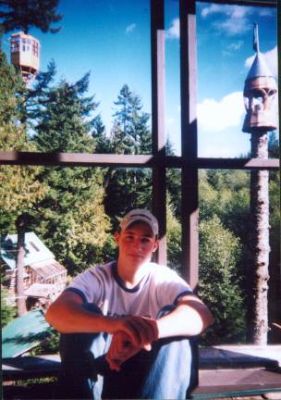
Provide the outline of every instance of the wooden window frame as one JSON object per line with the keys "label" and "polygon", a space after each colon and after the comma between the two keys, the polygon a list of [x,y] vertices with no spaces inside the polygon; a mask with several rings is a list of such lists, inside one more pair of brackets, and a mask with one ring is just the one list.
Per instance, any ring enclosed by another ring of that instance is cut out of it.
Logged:
{"label": "wooden window frame", "polygon": [[[180,28],[181,129],[181,156],[169,156],[165,154],[164,111],[165,63],[164,0],[151,0],[151,55],[152,109],[152,155],[130,155],[74,153],[44,153],[32,152],[0,151],[0,165],[37,165],[73,167],[77,166],[94,167],[135,167],[152,169],[152,210],[159,220],[160,230],[160,243],[158,255],[158,261],[166,264],[166,168],[177,168],[181,170],[182,232],[182,255],[183,275],[193,288],[197,287],[198,277],[199,254],[198,243],[198,169],[279,170],[279,159],[260,159],[250,158],[246,159],[232,158],[206,158],[198,157],[196,104],[196,84],[197,80],[196,57],[196,0],[179,0]],[[205,0],[204,3],[210,3],[277,7],[277,1],[269,0],[244,0],[236,1],[232,0],[216,1]],[[278,30],[279,37],[281,32],[279,23]],[[279,104],[281,104],[280,91],[279,92]]]}

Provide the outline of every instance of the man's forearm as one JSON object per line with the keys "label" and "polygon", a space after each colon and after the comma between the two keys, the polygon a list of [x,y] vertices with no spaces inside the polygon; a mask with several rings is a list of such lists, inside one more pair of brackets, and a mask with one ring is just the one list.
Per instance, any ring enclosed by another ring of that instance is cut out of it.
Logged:
{"label": "man's forearm", "polygon": [[55,303],[50,306],[45,317],[48,322],[57,330],[61,333],[94,333],[103,332],[112,333],[114,329],[113,328],[113,318],[108,317],[88,311],[81,304],[77,304],[77,303],[66,306],[67,305],[59,302]]}
{"label": "man's forearm", "polygon": [[184,302],[178,305],[175,310],[163,317],[157,320],[157,324],[159,333],[159,338],[162,338],[174,336],[195,336],[201,334],[208,326],[212,324],[213,320],[212,316],[207,307],[202,303],[195,300],[189,300],[188,302]]}

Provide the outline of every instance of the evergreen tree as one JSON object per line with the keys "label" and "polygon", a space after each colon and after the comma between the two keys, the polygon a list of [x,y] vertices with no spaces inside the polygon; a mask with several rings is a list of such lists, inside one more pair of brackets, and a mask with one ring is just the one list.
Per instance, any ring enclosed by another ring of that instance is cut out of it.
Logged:
{"label": "evergreen tree", "polygon": [[[39,199],[43,197],[45,192],[45,187],[36,179],[41,169],[40,167],[24,166],[6,166],[2,165],[0,168],[0,201],[1,205],[0,212],[0,229],[2,235],[9,233],[16,233],[15,220],[24,212],[32,213],[33,204]],[[21,78],[12,66],[8,65],[5,55],[0,50],[0,148],[5,151],[31,151],[35,149],[34,145],[30,144],[27,137],[25,126],[20,122],[21,116],[20,106],[22,101],[19,95],[23,90],[23,83]]]}
{"label": "evergreen tree", "polygon": [[8,301],[9,294],[8,293],[7,289],[6,289],[1,286],[1,326],[2,328],[6,325],[16,317],[16,310],[15,306]]}
{"label": "evergreen tree", "polygon": [[175,209],[170,199],[170,196],[168,192],[167,197],[167,210],[166,208],[167,214],[167,233],[168,265],[171,268],[175,270],[180,274],[182,269],[181,266],[181,253],[182,255],[181,246],[181,225],[179,221],[175,215]]}
{"label": "evergreen tree", "polygon": [[[177,217],[180,221],[181,215],[181,170],[179,169],[173,168],[169,168],[165,171],[167,171],[167,191],[170,197],[172,207],[173,207],[175,217]],[[167,156],[171,156],[175,155],[174,149],[172,144],[168,138],[168,140],[166,144],[166,154]]]}
{"label": "evergreen tree", "polygon": [[27,33],[31,27],[35,27],[44,32],[50,32],[55,33],[61,28],[55,28],[51,25],[58,23],[63,17],[57,13],[56,10],[58,6],[59,0],[0,0],[0,22],[4,33],[19,29]]}
{"label": "evergreen tree", "polygon": [[[151,135],[148,126],[149,115],[142,111],[142,105],[139,97],[131,92],[128,86],[124,85],[121,89],[116,102],[115,101],[116,110],[113,117],[115,117],[110,140],[110,151],[117,154],[144,154],[151,153]],[[151,177],[151,170],[136,168],[117,169],[109,168],[106,178],[106,195],[105,204],[107,213],[111,216],[114,226],[117,226],[119,219],[125,211],[131,208],[140,207],[150,208],[151,204],[151,188],[152,184]]]}
{"label": "evergreen tree", "polygon": [[109,138],[106,137],[106,133],[104,124],[103,123],[100,115],[99,115],[93,119],[92,128],[93,128],[91,133],[94,140],[95,152],[96,153],[106,154],[111,152],[111,144]]}
{"label": "evergreen tree", "polygon": [[125,84],[121,89],[116,102],[114,102],[116,109],[115,113],[113,115],[115,124],[112,134],[113,149],[115,153],[132,154],[149,154],[152,150],[152,141],[151,134],[148,128],[149,114],[142,111],[142,104],[139,97],[131,92],[127,84]]}
{"label": "evergreen tree", "polygon": [[245,330],[245,319],[242,293],[239,287],[239,276],[237,272],[236,266],[239,259],[241,250],[239,240],[228,230],[224,228],[218,217],[214,216],[213,218],[200,223],[199,233],[200,241],[200,269],[199,292],[200,297],[207,303],[214,315],[215,319],[215,323],[208,331],[205,340],[209,343],[232,343],[245,340],[244,334]]}
{"label": "evergreen tree", "polygon": [[[90,262],[98,262],[103,255],[103,248],[108,242],[108,233],[110,226],[108,219],[104,212],[103,203],[104,191],[102,186],[103,182],[102,170],[95,168],[86,168],[82,167],[68,168],[53,167],[55,168],[45,168],[38,178],[48,186],[48,191],[44,199],[37,203],[38,229],[44,238],[46,243],[64,265],[68,267],[68,271],[73,274],[88,266]],[[93,122],[92,114],[97,106],[92,97],[86,97],[85,94],[88,88],[89,78],[88,74],[72,85],[63,80],[57,86],[45,87],[42,83],[45,79],[39,80],[42,89],[37,93],[38,107],[33,106],[34,126],[35,133],[33,139],[39,150],[46,152],[94,152],[94,140],[90,133]],[[50,79],[46,75],[46,80],[49,86]]]}

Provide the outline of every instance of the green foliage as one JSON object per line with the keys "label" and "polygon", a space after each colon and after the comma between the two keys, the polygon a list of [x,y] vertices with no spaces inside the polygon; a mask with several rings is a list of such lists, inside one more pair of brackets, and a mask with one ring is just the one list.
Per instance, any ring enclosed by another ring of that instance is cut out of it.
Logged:
{"label": "green foliage", "polygon": [[[0,49],[0,111],[0,125],[1,129],[2,129],[12,123],[15,123],[19,118],[19,104],[21,101],[19,94],[25,91],[24,84],[20,74],[15,70],[13,66],[8,63],[6,56]],[[12,150],[12,149],[8,147],[5,148]]]}
{"label": "green foliage", "polygon": [[44,354],[57,354],[59,351],[59,349],[60,333],[55,330],[52,328],[50,328],[50,335],[42,342],[36,347],[30,351],[30,355],[36,356]]}
{"label": "green foliage", "polygon": [[54,87],[46,87],[52,77],[47,77],[47,81],[40,80],[38,85],[32,98],[32,104],[33,104],[31,116],[37,124],[34,128],[35,130],[34,140],[39,151],[50,152],[88,152],[92,153],[94,150],[94,142],[89,133],[92,123],[91,114],[97,106],[92,97],[85,97],[85,93],[88,89],[89,79],[89,74],[86,74],[82,79],[73,84],[70,84],[64,81],[60,82],[58,86]]}
{"label": "green foliage", "polygon": [[[149,115],[143,112],[140,98],[131,92],[128,86],[124,85],[121,90],[115,103],[116,109],[114,115],[115,119],[111,134],[108,152],[112,152],[118,154],[143,154],[151,152],[151,134],[148,128],[148,123]],[[151,205],[151,170],[136,168],[119,169],[109,168],[105,178],[106,193],[105,202],[105,208],[108,215],[110,215],[113,226],[116,228],[120,219],[124,212],[132,208],[139,207],[149,208]]]}
{"label": "green foliage", "polygon": [[[26,167],[10,166],[1,165],[0,168],[0,201],[1,205],[0,214],[0,227],[2,234],[15,231],[15,219],[24,212],[32,212],[33,204],[45,194],[45,185],[38,182],[37,177],[42,167],[34,167],[30,166]],[[9,66],[3,53],[0,51],[0,144],[0,148],[5,151],[11,150],[18,151],[31,151],[35,148],[33,144],[28,141],[25,125],[20,122],[22,114],[21,108],[22,104],[21,94],[24,92],[22,80],[11,65]]]}
{"label": "green foliage", "polygon": [[124,85],[121,89],[116,102],[114,102],[116,109],[113,117],[115,117],[112,135],[112,145],[114,153],[120,154],[144,154],[152,152],[152,140],[150,132],[147,125],[150,115],[142,111],[142,105],[139,97],[130,91],[128,85]]}
{"label": "green foliage", "polygon": [[[109,237],[110,223],[104,211],[103,170],[81,167],[67,168],[53,167],[55,168],[43,168],[37,179],[47,186],[45,197],[36,203],[37,226],[36,230],[41,236],[60,262],[67,267],[69,274],[74,275],[86,268],[89,264],[100,259],[103,253],[103,247],[107,244],[111,249]],[[35,133],[32,140],[40,151],[55,152],[93,152],[95,144],[93,137],[89,134],[94,119],[92,115],[97,106],[92,97],[85,97],[89,82],[89,74],[85,75],[82,79],[73,84],[62,81],[56,86],[50,86],[55,72],[54,64],[50,64],[48,74],[39,76],[38,83],[33,94],[30,98],[30,115],[33,119]]]}
{"label": "green foliage", "polygon": [[239,279],[236,268],[241,253],[241,249],[239,241],[230,231],[224,228],[218,217],[215,216],[211,219],[201,222],[199,231],[200,237],[200,271],[199,294],[209,306],[213,313],[215,318],[215,323],[213,327],[209,329],[205,338],[208,343],[229,343],[244,340],[245,318],[242,293],[239,287]]}
{"label": "green foliage", "polygon": [[8,295],[8,291],[4,288],[1,285],[1,326],[2,328],[5,326],[16,317],[17,313],[17,310],[15,305],[12,305],[7,302]]}
{"label": "green foliage", "polygon": [[181,269],[181,226],[179,220],[175,216],[174,206],[173,206],[168,193],[167,210],[167,236],[168,258],[168,266],[180,273]]}
{"label": "green foliage", "polygon": [[19,1],[15,0],[7,0],[1,1],[0,22],[5,33],[15,30],[23,30],[26,34],[31,26],[38,28],[44,32],[49,32],[56,33],[60,28],[53,28],[52,24],[61,20],[61,15],[57,14],[56,10],[59,0],[23,0]]}

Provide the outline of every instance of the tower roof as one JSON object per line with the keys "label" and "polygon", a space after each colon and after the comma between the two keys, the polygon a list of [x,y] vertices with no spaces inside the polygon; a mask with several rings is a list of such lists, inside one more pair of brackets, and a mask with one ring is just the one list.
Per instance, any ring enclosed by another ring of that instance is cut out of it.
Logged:
{"label": "tower roof", "polygon": [[253,79],[259,77],[274,77],[274,76],[267,64],[263,55],[263,54],[258,51],[251,67],[248,74],[246,79]]}

